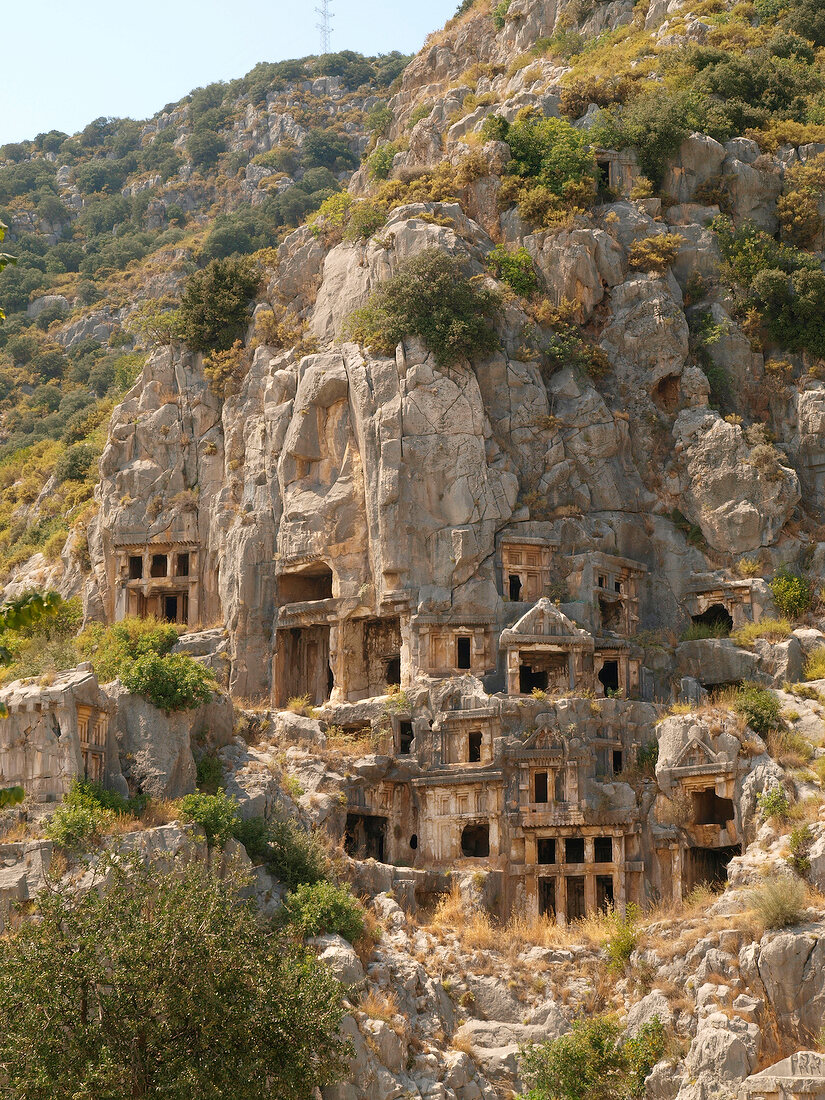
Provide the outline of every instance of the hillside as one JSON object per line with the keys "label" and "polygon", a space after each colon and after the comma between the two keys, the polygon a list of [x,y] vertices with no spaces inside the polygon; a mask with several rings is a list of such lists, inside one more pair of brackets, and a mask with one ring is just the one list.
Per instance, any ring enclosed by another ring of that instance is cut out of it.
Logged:
{"label": "hillside", "polygon": [[[52,134],[4,151],[0,202],[18,264],[0,273],[2,380],[0,545],[7,606],[0,610],[2,776],[25,791],[24,809],[7,809],[9,875],[34,894],[77,777],[95,778],[129,805],[83,837],[206,861],[214,820],[228,813],[224,853],[243,862],[260,912],[292,923],[344,985],[343,1028],[355,1055],[343,1083],[323,1085],[323,1100],[495,1100],[702,1100],[815,1094],[825,1076],[825,594],[825,17],[818,0],[510,0],[466,2],[415,58],[338,55],[258,67],[238,84],[201,89],[146,124],[100,120],[74,139]],[[324,916],[298,915],[302,889],[320,884],[336,899]],[[78,844],[57,871],[99,858]]]}

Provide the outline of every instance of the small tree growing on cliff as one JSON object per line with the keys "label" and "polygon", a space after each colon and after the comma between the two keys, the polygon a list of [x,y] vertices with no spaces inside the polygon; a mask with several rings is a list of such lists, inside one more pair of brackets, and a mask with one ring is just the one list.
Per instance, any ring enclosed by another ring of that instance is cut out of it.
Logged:
{"label": "small tree growing on cliff", "polygon": [[177,873],[111,862],[107,889],[78,893],[74,886],[60,885],[37,898],[37,921],[26,921],[4,941],[0,953],[0,1066],[6,1091],[19,1100],[65,1100],[163,1097],[168,1100],[310,1100],[316,1088],[336,1080],[343,1073],[349,1048],[337,1032],[343,1013],[340,987],[314,958],[278,935],[263,930],[251,907],[238,899],[238,883],[219,879],[198,864]]}
{"label": "small tree growing on cliff", "polygon": [[192,275],[188,281],[182,296],[180,310],[181,331],[186,342],[193,351],[208,352],[229,349],[236,339],[243,339],[249,320],[249,304],[256,295],[262,276],[255,263],[247,257],[212,260],[204,269]]}
{"label": "small tree growing on cliff", "polygon": [[492,353],[499,340],[492,323],[499,306],[499,297],[495,291],[479,286],[465,276],[458,260],[432,246],[399,265],[394,275],[372,293],[367,305],[351,314],[347,325],[350,336],[388,356],[405,336],[417,336],[423,339],[441,366],[450,366],[462,357],[471,358]]}

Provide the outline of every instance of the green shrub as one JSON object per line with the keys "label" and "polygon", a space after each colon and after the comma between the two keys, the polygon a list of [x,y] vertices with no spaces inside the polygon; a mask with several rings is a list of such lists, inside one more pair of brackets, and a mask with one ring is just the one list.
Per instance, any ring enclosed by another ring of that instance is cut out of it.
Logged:
{"label": "green shrub", "polygon": [[790,805],[787,794],[781,786],[777,785],[757,795],[757,803],[763,820],[784,820],[787,816]]}
{"label": "green shrub", "polygon": [[176,654],[161,656],[155,653],[147,653],[126,664],[121,670],[120,679],[129,692],[143,696],[156,707],[167,712],[193,709],[202,704],[209,702],[216,687],[213,672],[186,654]]}
{"label": "green shrub", "polygon": [[630,247],[628,259],[631,268],[658,274],[665,274],[675,261],[682,246],[685,242],[685,238],[679,234],[667,233],[656,235],[635,241]]}
{"label": "green shrub", "polygon": [[675,154],[684,140],[695,130],[701,130],[703,121],[702,98],[692,92],[681,91],[675,92],[658,87],[630,100],[626,105],[601,110],[590,132],[590,139],[595,145],[613,149],[636,148],[642,173],[655,184],[660,183],[669,158]]}
{"label": "green shrub", "polygon": [[314,835],[302,828],[292,819],[274,822],[269,829],[268,838],[267,865],[272,874],[292,890],[301,885],[318,883],[327,877],[327,858],[321,845]]}
{"label": "green shrub", "polygon": [[191,276],[187,282],[182,296],[179,314],[182,335],[192,350],[203,352],[229,349],[235,340],[243,338],[250,320],[249,306],[257,293],[261,278],[260,271],[252,260],[246,257],[234,258],[213,259],[207,267]]}
{"label": "green shrub", "polygon": [[58,483],[70,480],[81,481],[86,477],[98,455],[97,450],[88,444],[78,443],[68,448],[60,457],[55,466],[54,475]]}
{"label": "green shrub", "polygon": [[346,221],[346,225],[343,236],[347,240],[366,240],[373,236],[385,223],[387,219],[386,211],[381,205],[365,201],[360,201],[352,204]]}
{"label": "green shrub", "polygon": [[241,818],[236,824],[233,830],[233,837],[243,845],[252,861],[257,863],[264,862],[269,854],[268,833],[267,824],[263,817],[257,816],[250,818]]}
{"label": "green shrub", "polygon": [[654,775],[659,753],[659,745],[657,740],[652,740],[637,749],[637,765],[643,772],[649,775]]}
{"label": "green shrub", "polygon": [[215,794],[219,788],[225,787],[225,780],[223,766],[216,753],[211,752],[201,757],[197,762],[197,777],[196,782],[199,789],[205,793]]}
{"label": "green shrub", "polygon": [[771,691],[753,682],[745,682],[734,700],[734,710],[744,717],[749,727],[757,733],[763,736],[782,730],[783,724],[779,700]]}
{"label": "green shrub", "polygon": [[631,955],[638,945],[639,939],[638,920],[640,913],[638,906],[629,904],[624,915],[617,910],[613,910],[607,918],[611,926],[611,933],[605,945],[605,949],[608,959],[608,969],[615,973],[623,973],[630,961]]}
{"label": "green shrub", "polygon": [[809,855],[814,839],[810,825],[805,824],[792,829],[789,840],[790,846],[789,864],[797,874],[803,877],[808,874],[811,865]]}
{"label": "green shrub", "polygon": [[770,582],[770,586],[775,604],[780,613],[792,619],[797,617],[810,607],[812,595],[810,582],[804,577],[785,568],[781,568],[774,576]]}
{"label": "green shrub", "polygon": [[90,847],[113,825],[118,815],[138,811],[144,803],[124,799],[115,792],[107,791],[99,785],[76,779],[46,826],[45,831],[48,838],[61,847],[71,851],[79,851]]}
{"label": "green shrub", "polygon": [[521,1073],[531,1090],[525,1100],[614,1100],[644,1095],[644,1081],[657,1061],[663,1056],[665,1048],[664,1029],[657,1016],[643,1025],[635,1039],[621,1040],[621,1029],[613,1017],[603,1015],[590,1018],[580,1018],[574,1022],[572,1031],[557,1039],[521,1049]]}
{"label": "green shrub", "polygon": [[539,117],[529,113],[520,117],[507,128],[503,140],[507,141],[513,158],[508,167],[508,172],[525,180],[529,180],[546,188],[558,199],[565,197],[571,185],[585,185],[595,196],[595,159],[587,133],[574,127],[565,119]]}
{"label": "green shrub", "polygon": [[494,292],[477,286],[464,275],[457,259],[434,247],[426,249],[399,265],[394,275],[371,294],[368,304],[350,315],[347,325],[348,334],[360,342],[371,346],[380,353],[390,355],[404,337],[417,336],[423,339],[441,366],[450,366],[463,356],[469,358],[489,354],[497,347],[498,339],[491,321],[498,311],[499,299]]}
{"label": "green shrub", "polygon": [[766,880],[752,895],[754,908],[761,919],[766,929],[778,929],[798,925],[806,918],[807,890],[804,882],[797,878],[782,876]]}
{"label": "green shrub", "polygon": [[492,20],[497,30],[503,29],[510,6],[511,0],[502,0],[492,9]]}
{"label": "green shrub", "polygon": [[184,819],[199,825],[204,829],[209,847],[223,847],[239,827],[240,819],[237,801],[223,790],[218,790],[214,795],[198,792],[186,795],[181,802],[181,812]]}
{"label": "green shrub", "polygon": [[384,180],[388,179],[392,167],[393,161],[396,151],[396,147],[391,143],[386,143],[377,148],[370,156],[367,161],[368,169],[370,178],[374,180]]}
{"label": "green shrub", "polygon": [[0,789],[0,810],[17,805],[24,801],[25,797],[25,789],[21,786],[15,786],[8,788]]}
{"label": "green shrub", "polygon": [[312,937],[327,933],[337,933],[353,944],[363,933],[365,926],[363,907],[347,885],[338,885],[328,881],[320,881],[312,884],[301,884],[286,896],[283,905],[283,921],[300,932],[304,937]]}
{"label": "green shrub", "polygon": [[528,297],[535,292],[538,286],[538,281],[531,256],[527,250],[522,247],[514,250],[510,250],[498,244],[487,256],[487,265],[496,278],[503,280],[515,293],[524,297]]}
{"label": "green shrub", "polygon": [[340,987],[323,964],[262,924],[254,906],[238,899],[242,883],[196,862],[171,869],[161,861],[117,860],[104,860],[93,889],[79,890],[74,876],[56,881],[33,901],[34,919],[19,921],[6,930],[0,962],[0,1061],[8,1094],[35,1099],[164,1097],[168,1100],[258,1100],[263,1097],[309,1100],[346,1073],[353,1051],[339,1027],[344,1011]]}
{"label": "green shrub", "polygon": [[163,656],[169,653],[178,640],[179,632],[174,625],[154,619],[127,618],[109,627],[94,623],[89,625],[78,638],[78,648],[84,660],[91,661],[100,682],[108,682],[118,677],[125,663],[149,653]]}
{"label": "green shrub", "polygon": [[187,152],[194,166],[202,170],[207,171],[215,165],[220,154],[226,151],[226,145],[224,141],[219,135],[207,130],[194,132],[187,140]]}

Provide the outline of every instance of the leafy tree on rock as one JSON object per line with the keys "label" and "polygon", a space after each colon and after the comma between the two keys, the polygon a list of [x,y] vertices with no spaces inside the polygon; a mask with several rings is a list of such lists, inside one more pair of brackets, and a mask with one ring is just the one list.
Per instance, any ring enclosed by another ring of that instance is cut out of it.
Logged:
{"label": "leafy tree on rock", "polygon": [[135,863],[127,866],[109,864],[107,888],[82,893],[62,884],[40,894],[36,921],[25,920],[3,943],[0,952],[0,1064],[6,1092],[18,1100],[121,1100],[153,1097],[165,1100],[310,1100],[316,1087],[336,1081],[345,1068],[349,1048],[337,1033],[343,1013],[340,988],[321,964],[288,941],[262,929],[252,908],[238,899],[237,882],[221,881],[200,865],[169,873]]}

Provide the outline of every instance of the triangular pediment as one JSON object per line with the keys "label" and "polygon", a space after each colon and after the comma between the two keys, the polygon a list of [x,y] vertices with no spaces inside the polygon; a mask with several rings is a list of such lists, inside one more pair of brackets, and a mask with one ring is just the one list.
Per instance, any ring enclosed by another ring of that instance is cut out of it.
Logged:
{"label": "triangular pediment", "polygon": [[566,637],[577,635],[586,636],[587,632],[578,627],[550,600],[546,598],[542,598],[513,625],[511,633],[531,636]]}

